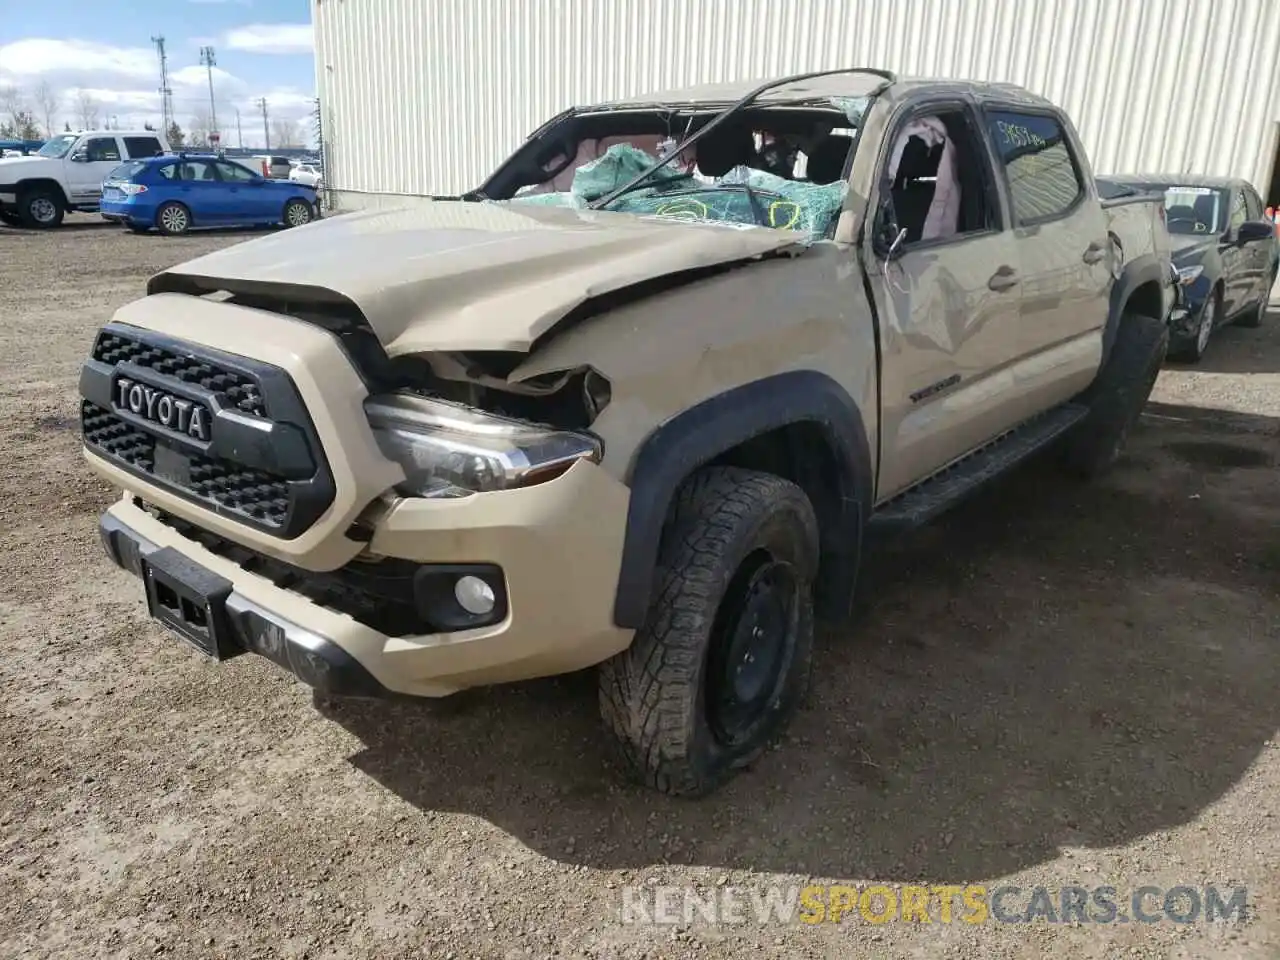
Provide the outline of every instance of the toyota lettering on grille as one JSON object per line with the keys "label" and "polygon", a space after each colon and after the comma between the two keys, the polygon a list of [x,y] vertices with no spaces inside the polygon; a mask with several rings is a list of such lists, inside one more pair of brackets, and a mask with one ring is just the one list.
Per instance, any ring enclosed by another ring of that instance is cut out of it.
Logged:
{"label": "toyota lettering on grille", "polygon": [[209,438],[209,413],[204,406],[196,402],[178,397],[161,389],[122,376],[116,378],[114,400],[117,407],[169,430],[200,442],[207,442]]}

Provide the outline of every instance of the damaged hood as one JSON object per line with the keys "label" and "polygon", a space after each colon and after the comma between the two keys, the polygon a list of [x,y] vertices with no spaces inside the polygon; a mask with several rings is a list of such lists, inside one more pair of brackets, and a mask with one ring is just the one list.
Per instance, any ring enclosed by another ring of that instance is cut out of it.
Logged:
{"label": "damaged hood", "polygon": [[257,292],[286,300],[354,303],[391,356],[431,351],[525,351],[575,307],[591,297],[676,272],[757,257],[788,248],[802,248],[808,238],[793,231],[659,219],[619,213],[504,203],[437,201],[403,209],[343,214],[228,248],[179,265],[152,278],[148,292]]}

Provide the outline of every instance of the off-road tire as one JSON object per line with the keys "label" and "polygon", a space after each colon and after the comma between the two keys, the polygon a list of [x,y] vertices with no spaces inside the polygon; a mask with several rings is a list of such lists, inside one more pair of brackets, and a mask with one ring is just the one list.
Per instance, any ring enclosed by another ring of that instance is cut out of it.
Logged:
{"label": "off-road tire", "polygon": [[1277,277],[1277,272],[1274,268],[1270,276],[1270,281],[1259,304],[1242,315],[1235,321],[1235,325],[1244,328],[1257,328],[1261,326],[1269,305],[1270,297],[1270,291],[1274,288]]}
{"label": "off-road tire", "polygon": [[[177,236],[184,235],[189,232],[192,224],[192,218],[190,210],[183,204],[175,201],[171,201],[162,204],[156,211],[155,220],[156,229],[162,234],[168,236]],[[166,217],[166,211],[179,211],[183,214],[182,227],[178,226],[179,220],[176,216],[172,217]]]}
{"label": "off-road tire", "polygon": [[1223,292],[1221,286],[1215,286],[1202,308],[1197,320],[1197,332],[1189,337],[1171,341],[1168,351],[1169,359],[1190,364],[1198,363],[1203,357],[1215,331],[1211,329],[1203,346],[1198,341],[1199,328],[1209,307],[1213,307],[1213,321],[1215,328],[1222,324]]}
{"label": "off-road tire", "polygon": [[1067,472],[1083,479],[1091,479],[1104,473],[1118,458],[1132,425],[1136,421],[1152,390],[1167,352],[1169,337],[1167,324],[1155,318],[1127,312],[1121,319],[1119,329],[1108,360],[1096,379],[1079,399],[1089,407],[1089,412],[1064,438],[1060,453],[1062,465]]}
{"label": "off-road tire", "polygon": [[[686,796],[705,795],[756,758],[785,726],[807,692],[812,651],[813,623],[813,582],[817,571],[819,535],[813,507],[799,486],[774,475],[736,468],[714,467],[698,471],[679,490],[663,536],[651,605],[645,622],[628,649],[601,665],[599,672],[600,707],[626,768],[640,781],[666,794]],[[741,743],[725,744],[712,729],[707,701],[709,664],[724,597],[763,550],[795,575],[795,599],[786,651],[757,720],[745,729]]]}
{"label": "off-road tire", "polygon": [[[52,190],[42,187],[29,187],[20,191],[17,199],[18,215],[23,226],[32,229],[52,229],[61,225],[65,215],[65,209],[61,197]],[[50,218],[42,219],[33,211],[36,206],[44,203],[51,204],[53,212]]]}

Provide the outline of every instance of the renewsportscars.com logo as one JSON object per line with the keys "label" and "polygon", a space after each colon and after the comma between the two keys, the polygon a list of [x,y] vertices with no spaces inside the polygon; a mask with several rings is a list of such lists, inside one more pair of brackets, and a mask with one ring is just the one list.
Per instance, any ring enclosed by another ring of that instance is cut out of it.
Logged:
{"label": "renewsportscars.com logo", "polygon": [[1023,887],[1012,885],[835,885],[743,887],[721,886],[709,889],[680,886],[634,886],[622,888],[621,920],[627,924],[691,925],[698,922],[713,924],[813,924],[855,922],[882,924],[893,922],[963,924],[1078,923],[1084,924],[1245,922],[1249,909],[1248,888],[1180,885],[1172,887],[1141,886],[1125,893],[1112,886]]}

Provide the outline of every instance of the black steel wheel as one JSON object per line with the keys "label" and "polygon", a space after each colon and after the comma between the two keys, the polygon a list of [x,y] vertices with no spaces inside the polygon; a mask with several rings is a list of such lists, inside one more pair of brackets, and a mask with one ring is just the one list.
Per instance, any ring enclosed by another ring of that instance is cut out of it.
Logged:
{"label": "black steel wheel", "polygon": [[646,621],[628,648],[600,667],[600,705],[626,768],[641,781],[667,794],[696,796],[708,793],[755,759],[786,726],[807,691],[813,638],[813,583],[818,569],[819,535],[814,510],[801,488],[778,476],[739,468],[715,467],[698,471],[681,489],[669,516],[658,562],[659,574]]}

